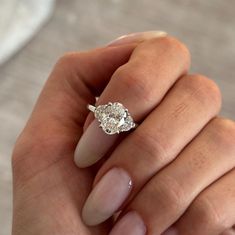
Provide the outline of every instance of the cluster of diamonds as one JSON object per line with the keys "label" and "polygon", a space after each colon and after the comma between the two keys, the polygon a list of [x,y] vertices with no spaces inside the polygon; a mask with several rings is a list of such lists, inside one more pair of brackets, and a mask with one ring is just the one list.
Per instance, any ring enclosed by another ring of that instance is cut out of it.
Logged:
{"label": "cluster of diamonds", "polygon": [[106,133],[110,135],[122,132],[127,131],[135,127],[135,124],[127,109],[120,103],[117,102],[113,103],[109,102],[108,104],[104,105],[100,105],[95,108],[94,113],[95,117],[99,120],[100,126],[104,131]]}

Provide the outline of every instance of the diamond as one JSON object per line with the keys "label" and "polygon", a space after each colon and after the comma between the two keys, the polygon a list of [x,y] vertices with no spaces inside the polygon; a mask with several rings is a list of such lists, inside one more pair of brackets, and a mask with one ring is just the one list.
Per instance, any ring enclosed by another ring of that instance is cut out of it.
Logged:
{"label": "diamond", "polygon": [[120,103],[117,102],[113,103],[109,102],[108,104],[104,105],[100,105],[95,109],[94,114],[100,123],[100,128],[101,126],[104,131],[104,132],[110,135],[125,131],[127,131],[135,127],[135,124],[127,109]]}

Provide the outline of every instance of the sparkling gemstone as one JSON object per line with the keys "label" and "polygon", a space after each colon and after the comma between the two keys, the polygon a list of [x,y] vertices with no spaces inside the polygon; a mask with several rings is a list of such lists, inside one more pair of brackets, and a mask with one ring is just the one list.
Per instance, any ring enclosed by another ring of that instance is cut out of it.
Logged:
{"label": "sparkling gemstone", "polygon": [[100,123],[100,125],[104,131],[106,133],[111,135],[117,133],[130,130],[130,129],[135,127],[135,124],[128,111],[123,105],[117,102],[113,103],[109,103],[105,105],[99,105],[95,110],[94,114]]}

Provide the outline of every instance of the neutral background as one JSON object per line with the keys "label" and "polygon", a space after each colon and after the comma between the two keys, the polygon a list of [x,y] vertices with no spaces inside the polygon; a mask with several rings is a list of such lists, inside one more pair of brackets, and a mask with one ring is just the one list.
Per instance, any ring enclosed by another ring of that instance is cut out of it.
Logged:
{"label": "neutral background", "polygon": [[67,51],[78,50],[84,50],[105,44],[116,37],[129,32],[151,30],[164,30],[185,42],[191,50],[192,56],[192,71],[205,74],[215,80],[221,88],[223,95],[223,108],[221,114],[235,119],[235,82],[234,78],[235,60],[235,19],[234,15],[235,1],[229,0],[166,0],[162,1],[152,0],[101,0],[97,1],[89,0],[59,0],[56,5],[55,11],[50,21],[34,38],[28,45],[9,61],[0,68],[0,235],[10,234],[11,220],[12,197],[10,161],[12,148],[16,138],[28,117],[45,80],[57,59]]}

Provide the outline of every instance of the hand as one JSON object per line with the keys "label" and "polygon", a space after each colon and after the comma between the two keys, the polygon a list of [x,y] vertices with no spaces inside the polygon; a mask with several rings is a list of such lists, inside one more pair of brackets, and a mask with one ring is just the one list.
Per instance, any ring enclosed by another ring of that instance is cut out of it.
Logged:
{"label": "hand", "polygon": [[205,76],[187,73],[190,62],[188,50],[179,42],[169,37],[147,40],[138,46],[134,51],[128,63],[116,70],[111,80],[99,98],[97,104],[103,104],[114,101],[121,102],[127,107],[134,118],[140,125],[123,139],[120,139],[118,135],[108,136],[99,128],[97,120],[92,121],[90,115],[87,120],[86,130],[79,142],[75,154],[75,161],[79,167],[88,167],[106,155],[107,159],[99,170],[95,178],[94,187],[84,206],[82,216],[87,225],[96,225],[104,221],[121,208],[123,211],[110,235],[126,234],[131,235],[151,235],[159,234],[202,235],[218,235],[224,232],[229,233],[234,233],[231,228],[235,221],[235,172],[234,168],[235,164],[235,125],[232,121],[216,117],[220,109],[221,103],[221,97],[220,92],[216,84]]}
{"label": "hand", "polygon": [[[13,155],[14,201],[13,235],[46,234],[107,234],[113,225],[112,221],[108,220],[104,223],[91,227],[84,225],[80,216],[83,205],[90,191],[97,168],[78,169],[73,162],[73,155],[76,144],[81,136],[88,111],[86,107],[87,103],[95,103],[95,96],[100,96],[99,103],[119,100],[127,107],[137,122],[141,122],[140,126],[123,140],[114,136],[106,136],[98,129],[95,121],[91,123],[93,117],[89,115],[85,125],[86,131],[76,151],[75,158],[77,164],[84,167],[93,163],[105,155],[111,148],[116,148],[99,171],[95,180],[96,185],[83,210],[83,219],[88,223],[98,223],[110,217],[121,205],[124,209],[121,219],[113,230],[113,235],[118,228],[124,230],[123,234],[131,234],[124,222],[133,223],[130,228],[139,229],[139,235],[147,228],[149,234],[160,234],[176,221],[175,226],[181,234],[218,234],[213,232],[231,227],[234,222],[234,200],[231,199],[234,194],[234,187],[231,183],[232,171],[226,173],[234,167],[233,153],[234,124],[230,121],[217,118],[210,121],[220,109],[220,94],[215,84],[203,76],[193,75],[186,75],[189,62],[188,52],[183,45],[170,37],[148,40],[142,44],[143,39],[140,35],[115,45],[88,52],[69,54],[60,59],[45,86],[30,118],[24,130],[18,139]],[[116,181],[105,191],[105,205],[98,196],[97,202],[92,199],[100,186],[108,184],[113,177]],[[219,218],[205,226],[202,220],[196,221],[195,212],[201,214],[200,218]],[[209,204],[204,207],[208,193],[211,196],[209,202],[217,202],[223,197],[223,203]],[[203,210],[210,205],[220,213],[221,217],[214,217],[214,210]],[[110,192],[116,193],[113,199],[113,208],[110,207]],[[105,218],[101,216],[102,209],[106,210]],[[96,202],[98,211],[92,215]],[[191,232],[192,223],[198,231]],[[94,136],[99,137],[99,141],[94,142]],[[133,184],[132,189],[128,186],[131,180]],[[167,163],[169,165],[160,171]],[[105,173],[114,166],[113,170]],[[124,216],[127,211],[132,211]],[[136,229],[133,234],[137,235]],[[112,185],[116,185],[113,190]],[[188,208],[187,213],[183,213]]]}
{"label": "hand", "polygon": [[14,207],[13,216],[13,235],[35,235],[39,234],[58,235],[72,234],[91,235],[106,234],[112,224],[110,221],[98,226],[92,227],[88,227],[84,225],[81,219],[80,212],[86,198],[91,189],[94,173],[94,169],[78,169],[73,162],[74,149],[83,131],[83,127],[88,111],[86,107],[87,103],[95,103],[94,97],[100,93],[104,86],[108,83],[111,76],[118,67],[127,62],[132,52],[139,42],[135,43],[116,47],[104,47],[92,51],[79,53],[73,53],[66,55],[59,60],[48,80],[42,92],[27,124],[17,141],[13,154],[12,166],[13,166]]}

